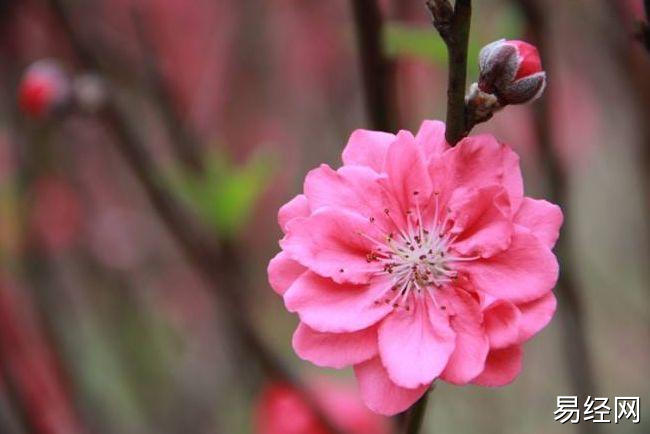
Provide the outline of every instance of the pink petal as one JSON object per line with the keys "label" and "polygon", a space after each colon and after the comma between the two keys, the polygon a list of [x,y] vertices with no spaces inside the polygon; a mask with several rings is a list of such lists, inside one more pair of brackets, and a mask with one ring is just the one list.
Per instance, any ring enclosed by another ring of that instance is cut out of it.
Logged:
{"label": "pink petal", "polygon": [[356,165],[367,166],[377,172],[381,171],[383,167],[386,154],[389,144],[395,140],[395,135],[389,133],[359,129],[352,133],[342,154],[342,158],[344,165]]}
{"label": "pink petal", "polygon": [[500,300],[490,305],[484,312],[484,318],[485,326],[489,339],[491,348],[496,349],[510,346],[519,342],[519,333],[521,313],[517,307],[508,301]]}
{"label": "pink petal", "polygon": [[454,223],[451,232],[459,235],[453,245],[454,249],[462,255],[479,255],[483,257],[489,257],[507,248],[510,244],[513,227],[510,217],[510,207],[507,194],[501,186],[493,186],[468,190],[461,188],[455,190],[448,204]]}
{"label": "pink petal", "polygon": [[360,364],[354,366],[354,371],[359,383],[360,392],[363,402],[374,412],[388,416],[394,415],[407,409],[413,404],[426,392],[430,385],[424,385],[420,387],[412,389],[403,388],[393,383],[390,379],[385,369],[382,365],[379,356]]}
{"label": "pink petal", "polygon": [[444,369],[450,356],[454,349],[455,334],[449,325],[448,317],[433,305],[428,299],[417,301],[409,312],[400,307],[385,318],[379,326],[379,351],[382,362],[388,372],[390,379],[399,386],[409,388],[414,388],[431,383]]}
{"label": "pink petal", "polygon": [[412,210],[416,202],[425,203],[429,200],[433,190],[425,160],[421,149],[416,146],[412,134],[407,131],[400,131],[396,139],[388,148],[384,169],[389,178],[385,183],[392,192],[402,208],[403,213]]}
{"label": "pink petal", "polygon": [[386,217],[383,211],[385,207],[384,202],[384,188],[377,182],[382,177],[370,168],[362,166],[345,166],[335,171],[325,164],[309,172],[304,182],[304,190],[312,210],[316,210],[322,207],[330,207],[347,209],[358,213],[362,216],[368,218],[373,217],[386,231],[390,231],[392,227],[385,224]]}
{"label": "pink petal", "polygon": [[373,326],[366,329],[350,333],[326,333],[315,331],[305,324],[300,322],[293,336],[292,345],[298,356],[319,366],[338,369],[363,362],[377,355],[377,327]]}
{"label": "pink petal", "polygon": [[382,235],[378,228],[367,219],[353,212],[340,209],[323,207],[317,210],[307,218],[295,219],[288,228],[288,233],[280,242],[281,247],[295,260],[322,276],[331,277],[335,282],[367,283],[370,277],[376,271],[377,265],[368,263],[366,255],[372,251],[375,246],[364,234],[375,239],[381,239]]}
{"label": "pink petal", "polygon": [[451,315],[451,327],[456,333],[455,347],[445,369],[441,375],[442,379],[452,384],[463,385],[470,382],[484,370],[485,362],[489,349],[489,342],[482,324],[483,316],[478,303],[475,298],[465,291],[461,290],[443,290],[437,293],[438,304],[445,307],[446,311]]}
{"label": "pink petal", "polygon": [[309,205],[306,197],[303,193],[296,196],[280,208],[278,214],[278,222],[283,231],[286,233],[288,223],[296,217],[307,217],[310,213]]}
{"label": "pink petal", "polygon": [[445,152],[443,156],[452,173],[451,176],[456,187],[462,186],[466,188],[487,186],[495,184],[502,185],[508,192],[512,209],[517,211],[523,198],[523,184],[519,164],[519,157],[507,146],[498,142],[492,135],[483,134],[468,137],[462,140],[454,147]]}
{"label": "pink petal", "polygon": [[278,294],[283,295],[299,276],[305,272],[306,268],[297,262],[291,259],[286,252],[281,251],[270,261],[267,270],[270,285]]}
{"label": "pink petal", "polygon": [[507,250],[489,258],[473,261],[456,263],[456,268],[466,271],[476,288],[498,298],[505,299],[515,303],[520,303],[533,300],[544,295],[552,289],[557,281],[558,275],[558,263],[553,253],[534,236],[527,232],[515,228],[510,246]]}
{"label": "pink petal", "polygon": [[559,236],[559,231],[563,221],[563,215],[561,209],[556,205],[543,200],[537,200],[525,197],[518,211],[515,216],[514,222],[527,228],[543,243],[550,248],[554,246]]}
{"label": "pink petal", "polygon": [[433,156],[437,156],[441,154],[449,148],[449,146],[445,138],[445,124],[440,121],[424,120],[421,125],[420,128],[415,137],[415,144],[422,149],[424,157],[428,160]]}
{"label": "pink petal", "polygon": [[355,332],[369,327],[379,321],[393,308],[385,303],[376,303],[388,289],[390,282],[378,282],[374,284],[366,285],[337,284],[330,279],[321,277],[311,271],[307,271],[297,279],[291,287],[284,294],[285,305],[289,311],[298,313],[300,320],[313,329],[321,332],[340,333]]}
{"label": "pink petal", "polygon": [[522,315],[519,322],[520,328],[519,341],[522,342],[527,340],[544,328],[550,321],[555,313],[557,302],[554,293],[550,292],[540,298],[527,303],[517,305]]}
{"label": "pink petal", "polygon": [[485,369],[472,383],[483,386],[494,387],[507,385],[513,381],[520,374],[522,367],[522,360],[523,352],[521,346],[516,345],[507,348],[491,350],[487,357]]}

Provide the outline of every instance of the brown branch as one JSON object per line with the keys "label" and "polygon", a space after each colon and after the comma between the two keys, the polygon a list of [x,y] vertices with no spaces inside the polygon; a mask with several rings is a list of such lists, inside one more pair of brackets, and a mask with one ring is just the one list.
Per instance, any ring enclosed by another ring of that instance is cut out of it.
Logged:
{"label": "brown branch", "polygon": [[426,5],[431,13],[433,20],[433,24],[446,44],[449,64],[448,75],[446,128],[446,140],[452,147],[469,133],[465,104],[467,69],[468,44],[471,19],[471,0],[456,0],[454,7],[448,0],[427,0]]}
{"label": "brown branch", "polygon": [[396,127],[395,95],[394,64],[385,55],[383,49],[383,21],[377,0],[351,0],[354,18],[363,79],[366,110],[370,120],[372,129],[384,131],[394,131]]}
{"label": "brown branch", "polygon": [[[559,317],[563,324],[564,351],[566,362],[575,393],[583,399],[590,395],[597,394],[587,337],[582,296],[578,283],[574,277],[576,267],[573,260],[571,238],[565,234],[559,238],[555,250],[559,261],[562,265],[557,287]],[[568,177],[553,147],[552,138],[552,109],[546,95],[542,95],[535,106],[535,127],[545,172],[549,183],[551,201],[556,203],[562,208],[565,218],[565,228],[570,218],[568,200]],[[550,54],[547,48],[544,36],[547,27],[544,12],[537,0],[519,0],[526,18],[532,42],[536,45],[549,71]],[[600,427],[581,425],[580,430],[585,433],[594,433]]]}
{"label": "brown branch", "polygon": [[198,140],[195,134],[186,126],[186,122],[182,120],[165,79],[159,60],[155,53],[155,48],[150,37],[151,33],[143,16],[141,6],[133,5],[131,11],[132,20],[134,27],[145,70],[146,82],[155,101],[155,105],[163,119],[163,123],[172,142],[173,148],[178,159],[188,167],[199,171],[203,170]]}
{"label": "brown branch", "polygon": [[[301,382],[265,344],[258,335],[245,313],[241,301],[241,287],[246,278],[238,253],[229,242],[215,239],[209,231],[174,198],[160,183],[162,178],[150,157],[125,108],[116,98],[108,98],[103,110],[99,115],[109,131],[115,136],[115,142],[127,162],[145,191],[154,209],[184,253],[216,294],[221,295],[221,301],[226,305],[223,310],[239,339],[256,359],[265,373],[274,379],[288,383],[300,393],[323,424],[333,433],[338,432],[333,423],[324,415],[311,394]],[[77,48],[80,59],[85,63],[85,67],[103,72],[100,56],[84,43],[85,40],[71,19],[64,0],[49,0],[73,46]],[[108,84],[109,77],[103,77]],[[109,88],[109,95],[115,94]]]}

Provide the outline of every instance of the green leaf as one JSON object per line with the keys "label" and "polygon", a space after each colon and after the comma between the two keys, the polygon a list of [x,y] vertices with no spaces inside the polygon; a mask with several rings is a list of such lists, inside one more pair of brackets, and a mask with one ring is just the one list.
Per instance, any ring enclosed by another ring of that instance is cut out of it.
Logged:
{"label": "green leaf", "polygon": [[447,57],[446,46],[434,28],[421,28],[398,23],[389,23],[385,26],[384,33],[384,47],[386,55],[393,58],[402,57],[413,57],[428,60],[436,64],[445,64]]}
{"label": "green leaf", "polygon": [[236,235],[248,222],[255,203],[264,190],[271,175],[275,160],[268,155],[261,153],[253,155],[245,164],[238,166],[233,163],[229,155],[222,151],[215,151],[208,156],[205,161],[205,169],[203,174],[184,171],[178,171],[170,177],[171,185],[179,196],[187,203],[210,225],[222,236],[228,237]]}

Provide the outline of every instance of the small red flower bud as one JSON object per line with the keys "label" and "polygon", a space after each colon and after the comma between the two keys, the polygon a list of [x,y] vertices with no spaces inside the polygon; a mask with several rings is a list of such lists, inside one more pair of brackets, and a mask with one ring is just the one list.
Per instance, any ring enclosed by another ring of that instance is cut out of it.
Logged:
{"label": "small red flower bud", "polygon": [[68,102],[70,93],[70,85],[68,77],[57,61],[46,59],[37,61],[28,67],[24,74],[19,87],[18,94],[18,103],[20,108],[26,115],[36,118],[44,118],[63,106]]}
{"label": "small red flower bud", "polygon": [[541,95],[546,83],[546,75],[541,66],[541,61],[536,47],[523,41],[515,40],[509,41],[502,39],[486,45],[479,53],[479,64],[480,72],[478,84],[479,89],[483,92],[495,95],[501,105],[526,103],[535,99]]}

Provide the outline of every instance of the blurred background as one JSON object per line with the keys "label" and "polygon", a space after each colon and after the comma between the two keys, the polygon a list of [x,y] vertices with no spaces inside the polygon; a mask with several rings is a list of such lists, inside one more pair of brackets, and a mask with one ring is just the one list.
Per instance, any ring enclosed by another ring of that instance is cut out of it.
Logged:
{"label": "blurred background", "polygon": [[[301,191],[305,172],[322,163],[339,166],[341,150],[352,130],[377,126],[365,104],[362,61],[368,54],[362,33],[377,3],[364,0],[20,0],[0,2],[0,433],[325,433],[307,402],[287,383],[297,375],[321,412],[349,433],[390,433],[399,421],[372,416],[360,405],[351,371],[320,370],[296,358],[289,342],[298,319],[288,313],[265,279],[267,262],[278,250],[277,208]],[[650,230],[650,52],[643,46],[645,13],[642,0],[475,0],[471,30],[468,84],[476,80],[479,47],[498,38],[523,39],[539,44],[549,79],[545,99],[529,106],[508,107],[476,130],[490,132],[520,153],[528,195],[562,203],[567,216],[558,250],[564,275],[556,291],[560,308],[550,326],[525,346],[524,371],[514,383],[499,390],[438,384],[429,401],[424,431],[435,433],[483,433],[650,432]],[[422,119],[444,118],[446,87],[446,51],[421,0],[380,0],[379,49],[381,76],[392,121],[389,128],[417,130]],[[552,419],[558,395],[608,396],[640,396],[641,423],[562,425]]]}

